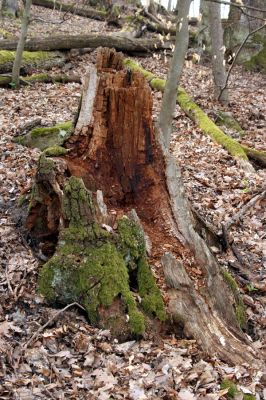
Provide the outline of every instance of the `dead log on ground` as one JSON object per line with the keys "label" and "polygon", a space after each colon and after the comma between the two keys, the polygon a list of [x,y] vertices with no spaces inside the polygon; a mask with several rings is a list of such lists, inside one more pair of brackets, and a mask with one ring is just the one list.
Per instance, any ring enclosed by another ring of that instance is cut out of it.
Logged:
{"label": "dead log on ground", "polygon": [[[31,198],[30,209],[27,220],[27,227],[34,240],[39,242],[43,252],[52,257],[44,266],[40,275],[41,292],[51,301],[66,304],[77,301],[86,308],[90,321],[124,334],[128,330],[136,334],[143,334],[145,329],[144,314],[149,315],[151,327],[156,327],[155,318],[163,323],[165,315],[160,294],[147,262],[143,227],[152,244],[151,260],[158,264],[162,256],[166,276],[170,289],[165,286],[161,267],[155,271],[164,289],[165,296],[170,299],[169,310],[174,319],[183,323],[187,335],[196,337],[206,352],[212,356],[216,355],[231,363],[256,363],[256,357],[248,340],[241,330],[234,310],[235,298],[223,278],[216,261],[205,243],[194,230],[193,223],[185,196],[180,171],[174,160],[157,141],[152,121],[152,96],[150,88],[140,73],[124,69],[122,56],[112,50],[102,49],[97,56],[97,67],[91,66],[85,80],[79,116],[74,133],[66,142],[67,155],[49,158],[43,153],[40,158]],[[174,256],[163,255],[168,247],[173,248]],[[103,202],[102,192],[109,211]]]}
{"label": "dead log on ground", "polygon": [[[46,52],[42,51],[34,52],[28,52],[23,52],[22,66],[21,70],[22,74],[30,74],[33,68],[50,69],[55,66],[63,66],[66,60],[66,56],[62,53],[58,52]],[[12,68],[15,56],[15,51],[0,50],[0,73],[4,74],[12,71]]]}
{"label": "dead log on ground", "polygon": [[[75,75],[66,75],[62,74],[58,75],[52,75],[45,73],[42,73],[38,74],[34,74],[29,76],[21,77],[21,85],[30,85],[36,83],[81,83],[81,80],[79,76]],[[11,75],[0,75],[0,86],[2,87],[9,86],[12,81],[12,79]]]}
{"label": "dead log on ground", "polygon": [[[86,35],[72,35],[56,36],[44,38],[32,38],[27,40],[25,46],[25,50],[32,51],[68,50],[78,48],[95,48],[103,46],[104,47],[114,48],[117,50],[129,53],[134,53],[138,52],[143,53],[154,51],[161,49],[169,49],[171,46],[171,42],[166,42],[162,43],[160,40],[154,39],[136,39],[132,40],[123,36],[115,35],[109,35],[90,34]],[[15,50],[17,46],[17,40],[5,40],[0,41],[0,50]]]}
{"label": "dead log on ground", "polygon": [[104,11],[98,10],[91,7],[78,5],[76,3],[70,4],[68,4],[61,2],[53,0],[32,0],[32,4],[35,5],[44,7],[57,10],[60,11],[70,13],[81,16],[98,20],[105,20],[107,13]]}

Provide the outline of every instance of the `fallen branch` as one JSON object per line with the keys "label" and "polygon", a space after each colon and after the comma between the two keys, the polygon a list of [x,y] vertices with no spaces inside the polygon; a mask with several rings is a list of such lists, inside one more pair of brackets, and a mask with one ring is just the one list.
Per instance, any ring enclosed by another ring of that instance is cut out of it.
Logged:
{"label": "fallen branch", "polygon": [[228,231],[232,226],[240,221],[240,220],[248,210],[252,207],[260,200],[266,197],[266,190],[264,190],[264,191],[256,195],[239,210],[225,225],[226,230]]}
{"label": "fallen branch", "polygon": [[[123,36],[115,35],[86,34],[88,35],[69,35],[55,36],[44,38],[32,38],[26,41],[25,50],[32,51],[38,51],[67,50],[79,48],[92,48],[103,47],[114,48],[119,51],[123,51],[129,53],[155,51],[161,49],[167,49],[171,48],[172,42],[163,42],[157,39],[137,39],[131,40]],[[0,50],[15,50],[17,46],[17,40],[9,40],[5,39],[5,40],[0,41]]]}
{"label": "fallen branch", "polygon": [[22,344],[22,349],[25,351],[29,346],[38,336],[42,331],[54,321],[57,317],[63,313],[68,309],[74,306],[76,306],[82,309],[83,310],[85,310],[79,303],[75,302],[73,302],[57,312],[43,325],[39,327],[39,328],[23,346]]}
{"label": "fallen branch", "polygon": [[[23,77],[20,77],[21,83],[26,85],[30,85],[38,82],[41,83],[81,83],[81,80],[79,76],[75,75],[66,75],[62,74],[58,75],[51,75],[43,73],[41,74],[34,74],[30,76]],[[0,86],[9,86],[12,80],[11,75],[1,75],[0,78]]]}
{"label": "fallen branch", "polygon": [[40,6],[51,9],[70,13],[88,18],[90,18],[98,20],[104,20],[107,16],[107,12],[94,9],[94,8],[86,6],[78,6],[77,3],[69,4],[68,4],[54,0],[32,0],[32,4],[35,5]]}

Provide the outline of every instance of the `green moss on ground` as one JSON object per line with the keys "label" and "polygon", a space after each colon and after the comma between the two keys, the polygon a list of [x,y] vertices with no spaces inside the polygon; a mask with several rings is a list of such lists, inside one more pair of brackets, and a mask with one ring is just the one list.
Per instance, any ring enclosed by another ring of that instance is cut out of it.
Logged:
{"label": "green moss on ground", "polygon": [[241,329],[245,329],[246,327],[247,322],[246,315],[246,308],[241,297],[240,291],[237,283],[233,277],[228,271],[224,270],[222,270],[222,275],[225,281],[231,290],[234,296],[235,302],[235,312],[237,320]]}
{"label": "green moss on ground", "polygon": [[0,28],[0,37],[2,37],[4,39],[9,39],[13,37],[13,34],[6,30],[2,28]]}
{"label": "green moss on ground", "polygon": [[[143,231],[137,224],[127,218],[122,218],[118,223],[117,233],[113,234],[102,228],[95,220],[95,210],[91,193],[85,188],[82,179],[71,177],[65,186],[63,208],[65,221],[68,221],[69,226],[61,231],[55,255],[44,265],[41,271],[39,281],[40,292],[52,303],[58,302],[62,304],[67,304],[74,301],[78,301],[86,308],[90,321],[96,325],[99,321],[98,308],[102,306],[108,309],[117,298],[121,298],[127,311],[129,318],[128,325],[131,332],[141,336],[145,330],[145,318],[143,310],[161,320],[165,320],[165,313],[164,304],[159,290],[156,285],[155,280],[145,258],[145,245]],[[142,308],[138,307],[130,287],[130,276],[134,270],[138,270],[138,288],[142,303]],[[105,321],[108,327],[115,322]],[[110,319],[115,318],[111,314]]]}
{"label": "green moss on ground", "polygon": [[66,155],[68,152],[69,151],[65,148],[61,146],[52,146],[54,147],[49,147],[43,151],[46,157],[53,157]]}
{"label": "green moss on ground", "polygon": [[222,381],[220,386],[222,390],[223,389],[229,389],[227,393],[227,399],[229,400],[233,399],[232,400],[238,395],[243,395],[243,400],[256,400],[256,398],[254,395],[248,394],[244,394],[240,391],[237,388],[236,384],[232,381],[228,379],[226,379]]}
{"label": "green moss on ground", "polygon": [[[38,148],[41,150],[45,150],[52,147],[55,151],[57,150],[62,153],[62,146],[67,139],[71,136],[73,129],[73,125],[71,121],[67,121],[69,122],[59,123],[52,127],[45,127],[35,128],[25,135],[22,135],[15,138],[14,141],[19,144],[34,148]],[[58,148],[61,147],[61,150]]]}

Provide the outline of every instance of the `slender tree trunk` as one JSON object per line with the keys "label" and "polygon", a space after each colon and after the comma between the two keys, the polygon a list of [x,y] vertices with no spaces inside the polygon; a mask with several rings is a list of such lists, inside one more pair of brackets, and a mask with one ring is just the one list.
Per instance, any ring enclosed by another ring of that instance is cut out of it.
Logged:
{"label": "slender tree trunk", "polygon": [[224,55],[225,51],[225,47],[223,43],[223,30],[221,20],[221,4],[209,2],[209,18],[210,24],[211,40],[212,62],[212,66],[214,86],[214,93],[216,98],[223,104],[228,104],[228,89],[223,90],[221,95],[221,89],[223,89],[225,85],[226,79],[226,72]]}
{"label": "slender tree trunk", "polygon": [[172,10],[172,0],[168,0],[168,4],[167,9],[169,12]]}
{"label": "slender tree trunk", "polygon": [[189,39],[188,22],[188,17],[191,0],[179,0],[178,5],[178,15],[176,35],[175,48],[173,55],[173,57],[168,74],[167,82],[165,87],[159,119],[159,126],[162,132],[166,148],[168,148],[171,140],[172,122],[174,112],[176,105],[176,93],[183,67]]}
{"label": "slender tree trunk", "polygon": [[2,0],[1,13],[2,16],[6,16],[15,17],[17,16],[18,8],[18,1],[16,0]]}
{"label": "slender tree trunk", "polygon": [[30,16],[31,0],[26,0],[25,6],[22,19],[21,32],[17,47],[15,60],[13,65],[12,74],[12,84],[16,86],[16,88],[19,84],[19,80],[20,72],[22,61],[23,53],[25,45],[27,35],[28,27],[30,20]]}

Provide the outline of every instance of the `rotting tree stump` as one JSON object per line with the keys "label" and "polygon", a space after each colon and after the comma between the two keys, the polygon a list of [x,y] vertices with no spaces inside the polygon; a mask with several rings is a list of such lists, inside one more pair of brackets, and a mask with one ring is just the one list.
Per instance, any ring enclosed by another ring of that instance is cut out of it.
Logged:
{"label": "rotting tree stump", "polygon": [[[175,161],[162,144],[160,133],[155,130],[152,120],[152,93],[142,74],[124,68],[121,54],[109,49],[99,49],[96,65],[91,65],[85,78],[79,113],[73,134],[65,143],[67,154],[54,157],[46,157],[57,153],[55,148],[41,155],[32,191],[30,209],[27,220],[27,228],[34,240],[39,241],[43,251],[51,258],[42,268],[40,276],[40,290],[51,302],[68,303],[77,300],[85,306],[90,322],[110,328],[114,334],[121,333],[125,337],[130,333],[143,334],[146,326],[154,325],[157,319],[163,325],[166,316],[158,286],[162,291],[170,320],[182,325],[186,334],[196,338],[206,353],[217,356],[231,363],[256,362],[256,356],[246,336],[240,329],[240,319],[235,315],[245,315],[239,296],[235,288],[229,288],[230,279],[224,280],[218,265],[204,240],[195,231],[194,224],[184,192],[180,171]],[[157,278],[157,286],[148,264],[147,252]]]}

